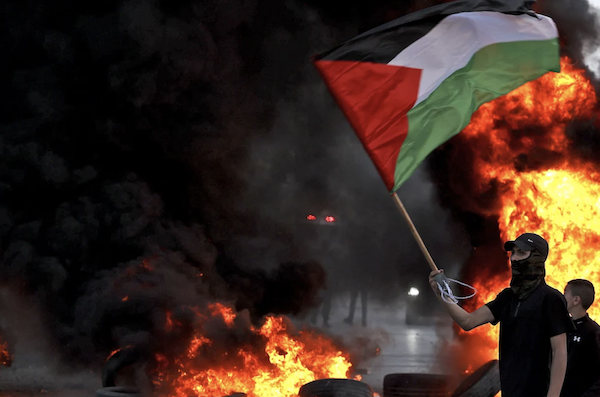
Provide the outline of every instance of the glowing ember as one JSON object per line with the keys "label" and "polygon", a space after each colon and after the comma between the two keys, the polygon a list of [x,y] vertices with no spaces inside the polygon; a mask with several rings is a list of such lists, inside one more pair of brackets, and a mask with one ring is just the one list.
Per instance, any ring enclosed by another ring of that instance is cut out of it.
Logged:
{"label": "glowing ember", "polygon": [[[172,331],[175,325],[172,318],[172,313],[170,312],[166,312],[166,319],[165,328],[167,332],[168,332]],[[177,325],[179,325],[178,323]]]}
{"label": "glowing ember", "polygon": [[154,270],[153,266],[150,263],[148,259],[144,259],[140,265],[140,267],[146,270],[150,271]]}
{"label": "glowing ember", "polygon": [[10,367],[12,364],[14,357],[10,350],[9,351],[9,346],[8,342],[4,340],[0,337],[0,364],[4,365],[5,366]]}
{"label": "glowing ember", "polygon": [[[248,325],[240,327],[233,309],[224,305],[218,303],[207,306],[207,314],[197,308],[192,308],[199,320],[199,324],[184,353],[171,360],[163,355],[157,355],[156,359],[159,367],[156,386],[160,393],[175,397],[201,396],[206,397],[219,397],[238,392],[246,393],[249,397],[270,396],[296,396],[301,386],[313,380],[332,377],[347,378],[351,365],[347,356],[334,346],[332,341],[320,335],[305,331],[294,332],[285,318],[277,317],[267,317],[263,325],[259,328]],[[230,341],[231,345],[223,347],[223,340],[214,340],[206,336],[202,328],[210,323],[214,329],[220,324],[229,329],[237,326]],[[169,313],[166,328],[172,328],[178,324]],[[234,339],[245,339],[248,343],[236,344]],[[243,324],[248,319],[240,319]],[[220,356],[214,357],[215,351]]]}
{"label": "glowing ember", "polygon": [[[466,144],[476,146],[479,150],[474,161],[479,185],[482,193],[493,184],[498,187],[499,203],[494,215],[498,216],[499,227],[503,241],[515,238],[523,232],[533,232],[544,236],[550,244],[550,253],[546,266],[546,283],[562,292],[569,279],[587,278],[600,288],[600,256],[596,253],[600,238],[600,176],[592,165],[577,159],[571,150],[566,132],[567,123],[575,119],[590,119],[597,103],[594,90],[582,71],[574,68],[568,59],[561,59],[562,74],[550,73],[497,100],[482,106],[474,116],[471,123],[463,133]],[[478,306],[495,298],[496,294],[509,285],[511,272],[507,261],[506,272],[491,278],[473,280],[479,294],[472,306]],[[498,328],[487,325],[474,330],[476,338],[481,338],[480,348],[485,349],[482,360],[497,358]],[[591,318],[600,319],[600,305],[596,304],[589,310]]]}
{"label": "glowing ember", "polygon": [[[111,352],[106,359],[107,362],[111,357],[112,357],[119,352],[123,350],[122,348],[118,348],[120,349],[116,349]],[[132,347],[133,346],[129,345],[124,348],[124,349],[128,349]]]}
{"label": "glowing ember", "polygon": [[107,361],[117,353],[123,349],[116,349],[114,350],[110,353],[106,359],[106,361]]}

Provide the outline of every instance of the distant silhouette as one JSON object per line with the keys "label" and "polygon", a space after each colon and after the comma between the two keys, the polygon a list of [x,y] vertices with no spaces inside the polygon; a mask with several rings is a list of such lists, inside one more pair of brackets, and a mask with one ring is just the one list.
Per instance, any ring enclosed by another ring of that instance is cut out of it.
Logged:
{"label": "distant silhouette", "polygon": [[348,317],[343,321],[351,326],[353,324],[356,305],[356,302],[360,293],[361,299],[361,304],[362,324],[363,328],[367,326],[368,292],[368,286],[366,282],[360,282],[355,285],[351,290],[350,304]]}
{"label": "distant silhouette", "polygon": [[324,327],[329,328],[330,326],[329,322],[329,318],[331,310],[332,298],[332,292],[328,289],[324,289],[319,293],[321,300],[321,305],[311,311],[311,317],[310,322],[314,325],[318,324],[318,320],[319,312],[322,316],[323,324]]}

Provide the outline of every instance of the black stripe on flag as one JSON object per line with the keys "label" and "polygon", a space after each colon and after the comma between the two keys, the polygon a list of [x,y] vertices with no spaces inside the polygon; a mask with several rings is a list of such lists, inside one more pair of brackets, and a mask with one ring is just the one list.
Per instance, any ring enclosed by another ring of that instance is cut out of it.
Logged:
{"label": "black stripe on flag", "polygon": [[535,16],[530,10],[531,0],[457,0],[417,11],[370,30],[314,58],[315,61],[322,60],[336,60],[359,61],[379,63],[387,63],[412,43],[424,36],[447,16],[463,12],[475,12],[488,11],[512,14],[519,14],[528,13]]}

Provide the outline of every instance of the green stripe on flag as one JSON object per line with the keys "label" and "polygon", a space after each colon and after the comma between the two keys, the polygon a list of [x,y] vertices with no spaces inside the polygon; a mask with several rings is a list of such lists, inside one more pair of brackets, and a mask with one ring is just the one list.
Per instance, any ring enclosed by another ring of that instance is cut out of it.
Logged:
{"label": "green stripe on flag", "polygon": [[483,104],[508,93],[529,81],[536,79],[549,71],[560,72],[560,62],[558,38],[542,41],[524,41],[499,43],[488,46],[475,53],[467,65],[455,72],[446,79],[431,93],[429,97],[408,112],[409,131],[399,153],[396,163],[393,192],[398,189],[433,150],[461,131],[469,124],[472,114]]}

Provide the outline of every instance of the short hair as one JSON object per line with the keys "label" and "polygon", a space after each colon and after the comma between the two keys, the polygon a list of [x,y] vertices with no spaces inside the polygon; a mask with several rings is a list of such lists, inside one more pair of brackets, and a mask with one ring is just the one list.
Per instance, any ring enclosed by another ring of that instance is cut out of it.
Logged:
{"label": "short hair", "polygon": [[591,306],[594,301],[595,297],[595,290],[593,285],[590,281],[583,279],[575,279],[568,282],[566,286],[570,287],[571,295],[580,297],[583,308],[586,310]]}

